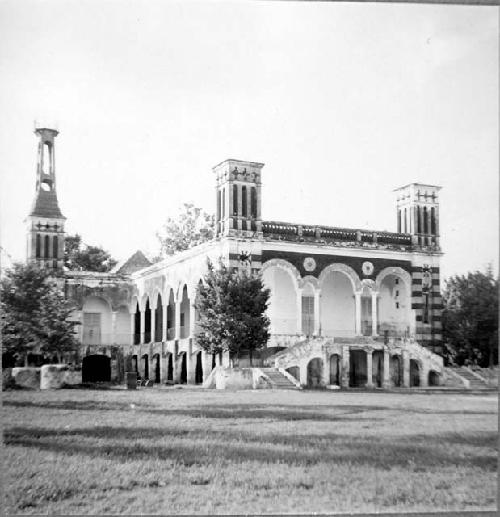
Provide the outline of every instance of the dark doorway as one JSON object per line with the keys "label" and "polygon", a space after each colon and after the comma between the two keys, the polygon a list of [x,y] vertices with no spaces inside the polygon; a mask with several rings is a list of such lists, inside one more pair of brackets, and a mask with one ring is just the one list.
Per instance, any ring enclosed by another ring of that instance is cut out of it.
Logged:
{"label": "dark doorway", "polygon": [[366,386],[367,382],[367,363],[366,352],[362,350],[350,350],[350,358],[349,383],[350,387],[362,387]]}
{"label": "dark doorway", "polygon": [[160,355],[156,353],[153,357],[154,373],[154,382],[156,383],[160,383],[161,381],[161,368]]}
{"label": "dark doorway", "polygon": [[203,382],[203,374],[202,357],[202,353],[201,351],[196,354],[195,380],[195,384],[202,384]]}
{"label": "dark doorway", "polygon": [[375,387],[382,387],[383,383],[384,371],[384,351],[377,350],[372,353],[372,382]]}
{"label": "dark doorway", "polygon": [[83,358],[82,365],[82,382],[111,382],[111,361],[109,357],[105,355],[99,355],[89,355]]}
{"label": "dark doorway", "polygon": [[187,382],[187,356],[185,352],[181,352],[181,362],[180,383],[182,384],[186,384]]}
{"label": "dark doorway", "polygon": [[149,358],[147,354],[146,354],[142,357],[143,365],[144,379],[147,380],[149,380]]}
{"label": "dark doorway", "polygon": [[323,362],[321,358],[315,358],[308,362],[307,371],[307,383],[309,388],[317,388],[322,386]]}
{"label": "dark doorway", "polygon": [[430,370],[428,376],[428,385],[431,386],[438,386],[439,384],[439,374],[436,372],[432,370]]}
{"label": "dark doorway", "polygon": [[412,359],[410,361],[410,387],[417,387],[420,385],[420,381],[419,366],[417,361]]}
{"label": "dark doorway", "polygon": [[330,356],[330,385],[335,385],[340,386],[340,380],[341,364],[340,357],[337,353]]}
{"label": "dark doorway", "polygon": [[298,381],[300,382],[300,370],[298,366],[293,366],[286,369],[286,371],[291,375]]}
{"label": "dark doorway", "polygon": [[173,357],[171,353],[168,354],[167,365],[167,381],[169,381],[173,382],[174,378],[173,371]]}
{"label": "dark doorway", "polygon": [[216,366],[216,355],[214,352],[212,355],[212,371]]}

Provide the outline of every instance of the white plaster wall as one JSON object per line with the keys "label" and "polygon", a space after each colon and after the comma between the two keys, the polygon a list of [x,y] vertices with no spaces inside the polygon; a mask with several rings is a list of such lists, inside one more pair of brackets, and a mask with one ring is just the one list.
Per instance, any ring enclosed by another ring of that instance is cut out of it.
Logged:
{"label": "white plaster wall", "polygon": [[322,285],[321,292],[321,330],[323,336],[349,337],[355,335],[355,302],[353,288],[350,280],[344,273],[334,271],[330,273],[325,279]]}
{"label": "white plaster wall", "polygon": [[[388,275],[382,281],[379,294],[379,315],[380,333],[385,329],[394,329],[399,331],[403,331],[410,326],[410,297],[406,286],[402,279],[399,278],[399,284],[395,283],[398,278],[396,275]],[[399,308],[395,305],[399,303]]]}
{"label": "white plaster wall", "polygon": [[294,285],[289,273],[277,267],[271,267],[263,272],[263,283],[271,290],[270,301],[268,308],[268,315],[271,321],[271,333],[278,334],[293,334],[297,333],[297,296]]}
{"label": "white plaster wall", "polygon": [[116,314],[115,339],[115,343],[120,344],[128,345],[130,342],[130,315],[126,307],[120,307]]}
{"label": "white plaster wall", "polygon": [[[100,321],[101,319],[101,344],[111,344],[111,335],[112,331],[111,320],[111,309],[108,303],[103,298],[93,297],[86,298],[83,306],[82,313],[99,313],[101,314]],[[82,315],[83,337],[86,333],[83,314]]]}

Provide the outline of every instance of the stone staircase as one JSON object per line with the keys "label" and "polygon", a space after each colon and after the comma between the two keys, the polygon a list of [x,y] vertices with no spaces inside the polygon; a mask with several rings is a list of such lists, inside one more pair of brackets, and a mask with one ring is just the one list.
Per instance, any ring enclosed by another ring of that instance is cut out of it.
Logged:
{"label": "stone staircase", "polygon": [[264,378],[268,383],[272,389],[300,389],[299,383],[294,383],[290,377],[275,368],[266,367],[258,368],[262,374]]}
{"label": "stone staircase", "polygon": [[483,378],[478,374],[474,372],[470,369],[466,367],[460,367],[456,368],[453,368],[454,372],[461,377],[467,380],[469,389],[484,389],[490,387],[486,379]]}

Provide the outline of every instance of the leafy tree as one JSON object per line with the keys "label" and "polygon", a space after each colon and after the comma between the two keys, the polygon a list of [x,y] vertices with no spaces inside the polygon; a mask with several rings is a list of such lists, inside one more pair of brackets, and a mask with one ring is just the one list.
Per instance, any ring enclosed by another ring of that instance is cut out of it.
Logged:
{"label": "leafy tree", "polygon": [[492,268],[488,267],[485,273],[477,271],[473,273],[469,272],[467,276],[461,275],[456,275],[447,280],[443,294],[444,308],[442,319],[443,329],[443,338],[453,360],[459,364],[472,363],[485,367],[498,363],[498,278],[494,277]]}
{"label": "leafy tree", "polygon": [[81,270],[99,272],[108,272],[116,265],[117,261],[111,257],[109,253],[99,246],[91,246],[82,243],[82,237],[78,234],[73,235],[68,235],[65,239],[64,265],[70,270]]}
{"label": "leafy tree", "polygon": [[270,293],[269,289],[264,288],[261,278],[250,274],[245,271],[234,271],[227,267],[220,261],[219,268],[215,269],[212,263],[208,260],[208,271],[204,279],[206,283],[199,283],[195,305],[199,314],[197,342],[204,350],[210,353],[218,353],[228,351],[233,355],[237,355],[241,351],[249,351],[251,356],[252,351],[260,349],[267,343],[269,336],[269,319],[265,314]]}
{"label": "leafy tree", "polygon": [[74,335],[74,327],[79,323],[68,320],[74,308],[65,298],[59,286],[62,280],[55,275],[53,271],[31,264],[27,265],[16,263],[13,267],[5,271],[5,275],[0,282],[0,300],[1,317],[0,321],[3,345],[3,352],[26,363],[28,353],[40,353],[51,356],[77,350],[78,343]]}
{"label": "leafy tree", "polygon": [[206,213],[201,209],[196,207],[192,204],[184,203],[183,209],[181,209],[177,218],[168,218],[160,231],[156,234],[160,244],[160,255],[162,258],[190,248],[207,241],[211,240],[214,236],[215,220],[214,215]]}

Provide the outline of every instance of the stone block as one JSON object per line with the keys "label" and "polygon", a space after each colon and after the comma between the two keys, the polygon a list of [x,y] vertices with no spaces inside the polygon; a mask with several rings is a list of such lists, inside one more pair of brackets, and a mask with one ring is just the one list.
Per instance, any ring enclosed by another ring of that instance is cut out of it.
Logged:
{"label": "stone block", "polygon": [[51,365],[43,365],[40,370],[41,370],[40,381],[40,389],[59,389],[63,387],[66,383],[67,375],[69,371],[68,365],[64,364],[53,364]]}
{"label": "stone block", "polygon": [[22,387],[32,389],[40,389],[40,368],[28,367],[17,367],[12,369],[12,377],[16,385]]}

